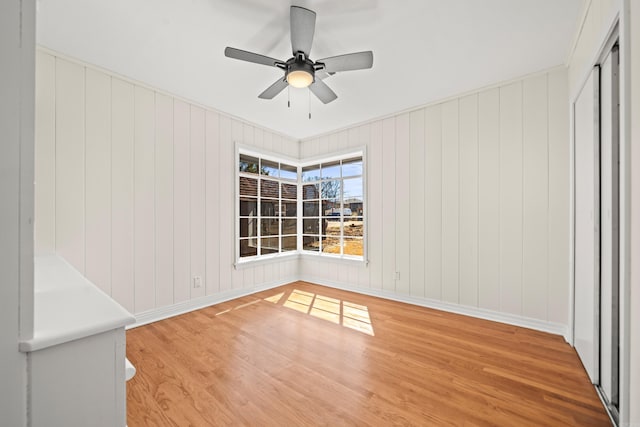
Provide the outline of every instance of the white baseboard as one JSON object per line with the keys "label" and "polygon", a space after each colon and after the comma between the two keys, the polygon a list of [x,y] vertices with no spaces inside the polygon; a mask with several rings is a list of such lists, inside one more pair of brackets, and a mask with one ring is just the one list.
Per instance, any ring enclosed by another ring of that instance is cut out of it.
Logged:
{"label": "white baseboard", "polygon": [[562,336],[568,344],[568,326],[551,322],[548,322],[517,315],[505,313],[474,307],[466,306],[429,299],[410,296],[382,290],[350,286],[313,277],[306,276],[299,279],[303,281],[344,290],[410,304],[468,316],[536,330]]}
{"label": "white baseboard", "polygon": [[167,306],[149,310],[141,313],[135,314],[136,322],[126,328],[131,329],[151,323],[214,305],[234,299],[287,284],[299,280],[295,277],[287,279],[263,284],[256,287],[228,290],[212,295],[198,298]]}
{"label": "white baseboard", "polygon": [[136,314],[136,322],[127,328],[133,328],[196,310],[237,298],[273,288],[300,280],[320,285],[391,300],[468,316],[527,328],[562,336],[568,343],[568,326],[551,322],[547,322],[522,316],[494,311],[475,307],[465,306],[424,298],[413,297],[409,295],[403,295],[387,291],[346,285],[314,277],[305,276],[290,278],[260,285],[256,287],[230,290],[213,295],[207,296]]}

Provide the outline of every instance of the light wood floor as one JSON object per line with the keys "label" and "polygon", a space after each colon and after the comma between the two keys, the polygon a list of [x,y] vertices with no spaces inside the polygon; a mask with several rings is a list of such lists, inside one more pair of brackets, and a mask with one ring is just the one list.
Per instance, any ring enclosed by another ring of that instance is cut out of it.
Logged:
{"label": "light wood floor", "polygon": [[375,298],[301,282],[295,283],[127,331],[127,355],[138,371],[127,387],[128,427],[244,425],[262,426],[343,425],[488,425],[509,426],[610,425],[605,412],[573,349],[559,336]]}

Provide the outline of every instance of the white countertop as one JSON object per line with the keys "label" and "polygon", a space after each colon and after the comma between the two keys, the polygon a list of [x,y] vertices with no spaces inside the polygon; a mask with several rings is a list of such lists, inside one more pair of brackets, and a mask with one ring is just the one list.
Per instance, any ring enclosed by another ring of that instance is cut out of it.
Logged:
{"label": "white countertop", "polygon": [[20,350],[24,352],[34,351],[126,326],[135,322],[135,317],[83,276],[61,257],[57,255],[41,255],[34,258],[34,334],[32,339],[20,342]]}

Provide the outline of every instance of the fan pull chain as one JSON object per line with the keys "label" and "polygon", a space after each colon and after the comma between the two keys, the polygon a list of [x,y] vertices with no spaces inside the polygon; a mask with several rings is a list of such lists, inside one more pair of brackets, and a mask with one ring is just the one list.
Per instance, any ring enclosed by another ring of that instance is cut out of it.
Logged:
{"label": "fan pull chain", "polygon": [[308,115],[309,121],[311,118],[311,105],[310,90],[308,90]]}
{"label": "fan pull chain", "polygon": [[287,99],[288,108],[290,108],[290,86],[287,86],[287,93],[288,101]]}

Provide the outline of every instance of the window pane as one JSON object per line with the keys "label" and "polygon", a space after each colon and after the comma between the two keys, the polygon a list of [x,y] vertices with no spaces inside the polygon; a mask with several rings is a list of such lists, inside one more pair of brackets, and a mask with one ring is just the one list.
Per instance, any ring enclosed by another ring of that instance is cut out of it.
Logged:
{"label": "window pane", "polygon": [[318,200],[313,202],[303,202],[303,217],[319,216],[319,204]]}
{"label": "window pane", "polygon": [[257,237],[257,225],[258,221],[257,218],[240,218],[240,237]]}
{"label": "window pane", "polygon": [[361,202],[363,199],[363,184],[362,177],[357,177],[359,178],[343,179],[344,189],[344,200],[352,199],[356,199]]}
{"label": "window pane", "polygon": [[362,175],[363,170],[362,165],[362,158],[360,157],[358,158],[349,159],[343,161],[342,172],[342,176],[345,177],[355,176]]}
{"label": "window pane", "polygon": [[341,184],[339,180],[332,180],[330,181],[325,181],[321,183],[321,195],[322,199],[340,199],[341,193]]}
{"label": "window pane", "polygon": [[280,177],[284,179],[289,179],[295,181],[297,181],[297,167],[281,163],[280,166]]}
{"label": "window pane", "polygon": [[257,216],[257,199],[253,198],[247,198],[245,197],[240,199],[240,216]]}
{"label": "window pane", "polygon": [[285,183],[281,184],[281,196],[283,199],[287,199],[296,200],[297,198],[297,185],[293,184],[283,184]]}
{"label": "window pane", "polygon": [[312,219],[304,219],[303,222],[303,233],[306,234],[319,234],[319,218],[314,218]]}
{"label": "window pane", "polygon": [[266,175],[275,177],[279,177],[279,170],[278,163],[276,162],[271,161],[262,159],[261,162],[260,174],[262,175]]}
{"label": "window pane", "polygon": [[246,177],[239,177],[240,191],[240,195],[258,196],[257,191],[258,193],[257,186],[257,179],[254,179]]}
{"label": "window pane", "polygon": [[297,214],[297,202],[293,202],[283,201],[281,203],[281,212],[282,216],[289,217],[295,217]]}
{"label": "window pane", "polygon": [[262,238],[261,241],[261,254],[277,253],[279,251],[278,247],[279,243],[279,239],[280,238],[277,237],[273,238]]}
{"label": "window pane", "polygon": [[341,253],[340,248],[340,236],[322,236],[322,252],[326,253],[339,254]]}
{"label": "window pane", "polygon": [[322,168],[321,173],[322,179],[338,179],[341,177],[340,172],[340,161],[334,161],[336,162],[324,163],[322,164]]}
{"label": "window pane", "polygon": [[292,251],[297,249],[297,237],[295,236],[290,236],[286,237],[282,237],[282,251]]}
{"label": "window pane", "polygon": [[345,238],[343,244],[343,254],[348,255],[363,256],[364,252],[363,247],[363,239],[359,238]]}
{"label": "window pane", "polygon": [[317,180],[321,179],[320,178],[320,169],[319,165],[313,165],[309,166],[306,166],[302,168],[302,181],[305,182]]}
{"label": "window pane", "polygon": [[355,237],[363,237],[363,217],[350,217],[344,219],[344,228],[343,232],[344,236]]}
{"label": "window pane", "polygon": [[303,236],[303,250],[319,251],[319,236]]}
{"label": "window pane", "polygon": [[271,236],[279,234],[279,225],[280,219],[269,218],[267,219],[261,219],[261,236]]}
{"label": "window pane", "polygon": [[239,159],[239,171],[242,172],[253,173],[258,174],[258,159],[254,157],[246,155],[240,154]]}
{"label": "window pane", "polygon": [[278,200],[268,199],[261,199],[261,216],[270,216],[274,217],[279,215],[279,204]]}
{"label": "window pane", "polygon": [[339,218],[330,217],[328,218],[323,218],[323,234],[334,236],[340,236],[341,230],[341,225],[342,223]]}
{"label": "window pane", "polygon": [[339,199],[332,199],[328,200],[322,200],[322,209],[323,215],[328,216],[340,216],[340,203]]}
{"label": "window pane", "polygon": [[288,234],[297,234],[297,220],[295,219],[286,219],[282,220],[282,233],[283,235]]}
{"label": "window pane", "polygon": [[258,241],[255,237],[250,239],[240,239],[240,257],[254,256],[257,255],[257,245]]}
{"label": "window pane", "polygon": [[307,185],[303,185],[303,198],[304,200],[315,199],[319,199],[320,193],[320,185],[318,184],[305,184]]}
{"label": "window pane", "polygon": [[279,198],[279,182],[275,181],[264,179],[261,182],[261,197],[275,198]]}

